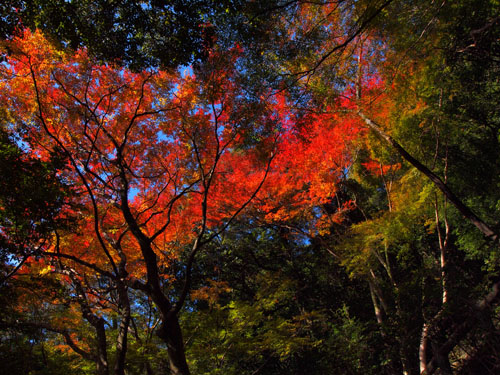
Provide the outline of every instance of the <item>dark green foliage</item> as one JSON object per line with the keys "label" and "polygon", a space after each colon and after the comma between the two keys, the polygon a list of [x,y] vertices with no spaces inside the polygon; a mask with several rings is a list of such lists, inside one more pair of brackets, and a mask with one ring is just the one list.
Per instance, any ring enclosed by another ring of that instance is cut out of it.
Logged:
{"label": "dark green foliage", "polygon": [[[85,47],[100,60],[111,61],[126,65],[134,69],[153,67],[173,68],[206,58],[210,48],[218,38],[217,33],[234,43],[234,32],[242,33],[248,37],[257,35],[257,27],[261,7],[266,6],[258,2],[248,4],[244,1],[234,0],[217,1],[211,0],[173,0],[165,1],[151,0],[147,1],[69,0],[9,0],[0,7],[0,16],[5,20],[0,29],[0,36],[5,38],[19,32],[22,27],[38,28],[65,47],[76,48]],[[245,12],[250,12],[249,17],[253,17],[252,22],[248,22]]]}
{"label": "dark green foliage", "polygon": [[76,354],[62,352],[55,350],[53,346],[44,342],[44,334],[39,331],[34,331],[20,332],[13,330],[3,331],[0,340],[0,371],[4,374],[35,375],[57,375],[70,374],[82,375],[93,374],[89,370]]}
{"label": "dark green foliage", "polygon": [[198,373],[213,374],[250,374],[257,370],[263,374],[318,374],[327,373],[338,374],[377,373],[373,365],[381,351],[371,346],[378,335],[368,332],[372,313],[366,284],[350,279],[331,255],[320,246],[307,243],[304,238],[295,235],[285,228],[266,226],[252,229],[240,224],[227,233],[222,242],[200,257],[195,278],[198,291],[193,294],[191,303],[183,313],[182,320],[189,338],[188,351],[192,369]]}
{"label": "dark green foliage", "polygon": [[38,250],[44,249],[44,242],[49,240],[54,229],[69,225],[70,217],[58,218],[57,215],[65,204],[65,199],[71,190],[63,183],[60,175],[64,162],[54,155],[52,160],[44,162],[29,155],[21,149],[22,143],[11,136],[2,128],[0,134],[0,185],[0,255],[2,263],[2,271],[6,272],[17,262],[31,255],[36,255]]}

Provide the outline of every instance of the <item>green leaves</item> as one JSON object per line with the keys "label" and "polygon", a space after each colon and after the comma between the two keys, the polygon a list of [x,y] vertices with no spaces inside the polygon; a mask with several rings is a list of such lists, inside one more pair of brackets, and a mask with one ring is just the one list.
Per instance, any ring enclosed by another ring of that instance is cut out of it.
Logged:
{"label": "green leaves", "polygon": [[64,184],[59,174],[58,168],[63,164],[56,156],[51,160],[42,163],[38,158],[29,156],[27,152],[21,149],[21,142],[8,134],[2,126],[0,130],[0,181],[0,224],[2,228],[0,235],[1,256],[4,261],[11,256],[20,259],[36,252],[38,247],[51,237],[51,232],[56,226],[61,228],[69,223],[69,218],[57,218],[66,203],[66,198],[70,192],[69,187]]}

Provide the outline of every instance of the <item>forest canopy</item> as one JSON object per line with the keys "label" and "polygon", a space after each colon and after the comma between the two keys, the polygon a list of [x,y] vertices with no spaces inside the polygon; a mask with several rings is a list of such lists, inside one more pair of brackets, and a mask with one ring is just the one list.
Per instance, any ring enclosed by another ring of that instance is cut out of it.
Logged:
{"label": "forest canopy", "polygon": [[495,0],[457,0],[213,1],[10,0],[0,5],[0,308],[0,372],[16,374],[243,374],[492,374],[500,372],[500,215],[500,3]]}

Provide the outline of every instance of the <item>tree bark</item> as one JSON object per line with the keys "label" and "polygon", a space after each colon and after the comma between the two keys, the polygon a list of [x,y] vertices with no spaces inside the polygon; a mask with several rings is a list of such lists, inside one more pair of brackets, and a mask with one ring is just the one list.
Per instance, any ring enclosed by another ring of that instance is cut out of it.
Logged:
{"label": "tree bark", "polygon": [[[481,231],[486,238],[496,242],[498,239],[498,234],[487,224],[481,219],[466,205],[460,200],[441,178],[407,152],[402,146],[389,135],[383,131],[381,127],[368,117],[359,109],[358,114],[363,120],[367,126],[383,139],[397,151],[401,157],[426,176],[436,187],[440,189],[448,201],[452,203],[462,215]],[[420,366],[422,372],[423,368],[426,374],[432,374],[439,366],[445,374],[451,371],[447,360],[447,356],[465,335],[472,329],[477,318],[477,314],[486,310],[492,302],[500,297],[500,281],[493,285],[492,291],[484,298],[476,303],[477,313],[472,315],[461,324],[456,327],[446,342],[438,347],[434,344],[433,351],[433,358],[424,365],[421,361],[425,359],[425,355],[421,357]],[[428,332],[423,333],[420,350],[422,355],[428,339]]]}
{"label": "tree bark", "polygon": [[157,333],[160,338],[167,344],[167,348],[169,360],[170,371],[171,375],[188,375],[190,374],[185,355],[185,351],[182,333],[179,323],[177,315],[173,313],[169,313],[170,316],[165,317]]}
{"label": "tree bark", "polygon": [[[377,298],[374,291],[374,287],[371,281],[369,281],[370,292],[373,305],[374,309],[375,316],[378,324],[382,327],[383,323],[382,314],[382,312],[378,303]],[[384,337],[384,333],[382,329],[381,328],[381,332]]]}
{"label": "tree bark", "polygon": [[104,324],[104,319],[98,317],[98,321],[95,322],[95,326],[92,322],[96,330],[97,340],[97,373],[100,375],[109,375],[109,370],[107,356],[106,334]]}
{"label": "tree bark", "polygon": [[414,167],[429,178],[433,182],[435,186],[439,188],[450,202],[457,208],[460,213],[474,225],[488,238],[494,241],[498,240],[498,235],[481,219],[467,206],[461,201],[441,179],[440,177],[435,174],[411,155],[396,141],[393,138],[383,131],[381,127],[365,115],[362,111],[358,111],[359,115],[367,125],[389,144],[408,162]]}
{"label": "tree bark", "polygon": [[429,325],[426,323],[424,323],[421,334],[421,336],[419,348],[419,363],[420,375],[424,375],[428,373],[427,362],[427,351],[428,341]]}
{"label": "tree bark", "polygon": [[82,312],[82,316],[93,326],[96,332],[97,350],[95,357],[97,372],[98,375],[108,375],[109,371],[107,351],[106,333],[105,326],[105,322],[103,318],[98,316],[93,313],[86,296],[86,292],[77,275],[73,270],[68,270],[67,273],[73,283],[78,294],[78,300]]}
{"label": "tree bark", "polygon": [[119,329],[116,344],[116,360],[114,369],[115,375],[125,375],[125,364],[127,349],[128,333],[131,317],[130,301],[128,295],[126,287],[121,282],[117,282],[117,286],[119,297],[121,320],[119,325]]}
{"label": "tree bark", "polygon": [[[151,246],[151,240],[141,229],[130,209],[128,201],[128,181],[126,177],[125,168],[121,168],[121,180],[124,188],[120,191],[121,199],[121,210],[133,236],[135,237],[141,250],[146,267],[147,280],[146,284],[142,286],[142,290],[151,298],[159,310],[162,318],[162,322],[156,334],[166,343],[169,357],[170,371],[170,375],[190,375],[186,359],[182,334],[175,308],[163,291],[161,285],[161,280],[158,268],[157,257]],[[121,153],[117,156],[121,159]]]}

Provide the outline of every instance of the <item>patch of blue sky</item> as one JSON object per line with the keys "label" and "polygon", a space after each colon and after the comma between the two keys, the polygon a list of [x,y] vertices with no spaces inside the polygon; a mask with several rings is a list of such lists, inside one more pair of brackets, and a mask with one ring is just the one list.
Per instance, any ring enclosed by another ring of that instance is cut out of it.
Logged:
{"label": "patch of blue sky", "polygon": [[187,66],[183,65],[178,68],[180,74],[183,79],[185,78],[194,75],[193,70],[191,65]]}

